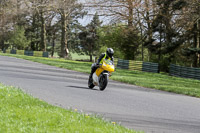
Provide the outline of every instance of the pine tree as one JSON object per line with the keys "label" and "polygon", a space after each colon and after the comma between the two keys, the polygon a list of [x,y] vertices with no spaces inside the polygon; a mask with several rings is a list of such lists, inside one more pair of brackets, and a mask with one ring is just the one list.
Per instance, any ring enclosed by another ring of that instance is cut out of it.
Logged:
{"label": "pine tree", "polygon": [[19,26],[15,27],[15,29],[12,35],[11,34],[11,39],[10,37],[9,41],[12,45],[13,47],[19,50],[23,50],[28,47],[28,46],[30,42],[25,36],[25,31],[23,27],[17,27]]}
{"label": "pine tree", "polygon": [[82,50],[83,54],[84,52],[85,54],[90,56],[90,61],[92,61],[92,56],[93,56],[95,51],[97,51],[99,47],[98,45],[98,41],[99,37],[97,32],[100,27],[102,23],[99,18],[98,14],[96,13],[93,18],[91,22],[85,27],[83,28],[82,32],[80,32],[79,36],[80,42],[80,46]]}
{"label": "pine tree", "polygon": [[200,50],[200,19],[196,21],[193,26],[192,30],[188,31],[189,37],[188,35],[188,40],[192,40],[192,44],[191,42],[190,44],[186,49],[185,47],[182,51],[182,54],[188,58],[191,58],[192,60],[192,66],[195,67],[200,67],[200,58],[199,60],[200,56],[199,58]]}
{"label": "pine tree", "polygon": [[[174,20],[175,22],[174,14],[178,12],[180,13],[181,11],[186,5],[187,4],[185,0],[157,0],[156,3],[159,8],[159,11],[156,17],[153,22],[152,26],[153,30],[153,39],[149,40],[149,42],[146,46],[150,49],[150,51],[157,55],[158,55],[158,62],[162,65],[160,61],[161,61],[161,59],[164,55],[168,55],[166,59],[169,65],[174,57],[175,53],[174,53],[185,40],[185,39],[181,32],[178,32],[177,28],[173,22]],[[153,41],[158,43],[152,43]]]}

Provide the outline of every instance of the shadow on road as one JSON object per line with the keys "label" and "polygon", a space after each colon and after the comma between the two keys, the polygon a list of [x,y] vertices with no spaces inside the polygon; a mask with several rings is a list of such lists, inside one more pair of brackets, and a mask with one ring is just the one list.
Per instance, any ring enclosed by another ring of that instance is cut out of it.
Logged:
{"label": "shadow on road", "polygon": [[98,91],[98,89],[93,89],[95,88],[91,89],[87,87],[74,86],[67,86],[65,87],[70,87],[74,88],[81,89],[93,90]]}

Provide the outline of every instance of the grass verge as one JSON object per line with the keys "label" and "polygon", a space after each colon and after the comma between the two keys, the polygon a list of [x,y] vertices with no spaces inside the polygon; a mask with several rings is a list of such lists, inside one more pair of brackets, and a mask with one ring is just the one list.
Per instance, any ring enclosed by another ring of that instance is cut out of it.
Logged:
{"label": "grass verge", "polygon": [[[149,88],[157,89],[170,92],[192,96],[200,98],[200,80],[188,79],[175,77],[169,76],[165,74],[150,73],[137,71],[131,71],[127,70],[117,69],[115,73],[114,71],[112,78],[111,76],[111,79],[139,86],[141,86]],[[1,52],[0,56],[1,55],[11,56],[24,59],[41,63],[55,66],[72,70],[88,73],[90,73],[90,68],[92,63],[75,61],[60,59],[45,58],[39,57],[35,57],[18,55],[2,54]]]}
{"label": "grass verge", "polygon": [[124,133],[136,133],[135,131],[127,129],[121,126],[116,124],[113,122],[109,122],[97,117],[79,113],[71,110],[67,110],[47,104],[47,103],[26,94],[19,89],[13,87],[7,86],[0,84],[0,132],[2,133],[6,132],[25,133],[45,132],[52,133],[58,132],[56,133],[73,133],[77,132],[86,133],[111,133],[115,132]]}

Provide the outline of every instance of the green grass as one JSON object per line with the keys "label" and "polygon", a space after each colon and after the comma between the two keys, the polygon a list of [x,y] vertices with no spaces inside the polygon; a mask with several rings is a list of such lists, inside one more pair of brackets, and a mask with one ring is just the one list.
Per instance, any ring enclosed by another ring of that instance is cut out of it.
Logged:
{"label": "green grass", "polygon": [[[157,89],[165,91],[177,93],[191,96],[198,97],[200,98],[200,80],[188,79],[175,77],[169,76],[165,74],[150,73],[137,71],[133,71],[117,69],[115,73],[114,71],[112,78],[111,76],[111,79],[131,84],[145,87],[150,88]],[[12,56],[29,60],[42,63],[59,67],[77,71],[88,73],[90,73],[90,69],[92,63],[75,61],[60,59],[55,59],[38,57],[34,57],[17,55],[4,54],[0,54],[1,55]]]}
{"label": "green grass", "polygon": [[[72,60],[90,60],[90,56],[89,55],[85,55],[84,53],[84,55],[80,55],[76,53],[70,53],[70,56]],[[59,58],[58,53],[54,53],[54,57],[58,58],[58,56]],[[93,55],[93,61],[95,57]]]}
{"label": "green grass", "polygon": [[20,58],[28,60],[35,62],[37,62],[53,66],[56,66],[62,68],[78,71],[88,73],[90,72],[90,68],[92,63],[86,62],[75,61],[62,59],[56,58],[46,58],[42,57],[26,56],[22,55],[8,54],[4,54],[0,53],[0,55],[4,55],[9,56]]}
{"label": "green grass", "polygon": [[137,71],[133,71],[123,70],[118,69],[116,73],[113,73],[113,75],[112,79],[115,80],[127,83],[136,85],[160,90],[182,94],[196,97],[200,97],[200,80],[188,79],[175,77],[169,76],[165,74],[151,73]]}
{"label": "green grass", "polygon": [[3,133],[19,133],[17,132],[24,133],[32,133],[30,132],[37,133],[76,133],[112,133],[116,132],[121,133],[135,133],[135,131],[125,128],[112,122],[106,121],[98,117],[76,112],[77,111],[68,110],[58,107],[50,105],[45,102],[28,95],[24,93],[21,89],[17,89],[13,87],[0,84],[0,132]]}
{"label": "green grass", "polygon": [[[90,60],[90,56],[86,55],[80,55],[76,53],[71,53],[72,60]],[[94,61],[94,56],[93,59]]]}

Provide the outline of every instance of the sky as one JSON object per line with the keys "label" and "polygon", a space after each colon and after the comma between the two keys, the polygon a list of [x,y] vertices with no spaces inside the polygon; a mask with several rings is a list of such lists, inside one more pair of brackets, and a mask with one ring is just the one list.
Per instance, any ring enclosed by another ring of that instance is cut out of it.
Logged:
{"label": "sky", "polygon": [[[85,26],[89,23],[90,23],[93,17],[92,15],[85,15],[83,19],[78,19],[79,22],[84,26]],[[110,23],[109,22],[109,18],[104,16],[100,16],[99,18],[103,23],[103,25],[106,24]],[[90,9],[88,12],[88,14],[95,14],[96,12],[96,10],[94,9]],[[84,4],[86,1],[87,0],[78,0],[79,2]]]}

